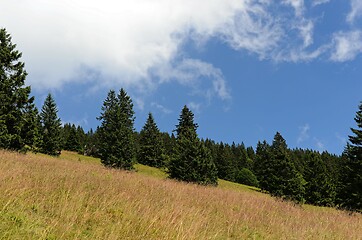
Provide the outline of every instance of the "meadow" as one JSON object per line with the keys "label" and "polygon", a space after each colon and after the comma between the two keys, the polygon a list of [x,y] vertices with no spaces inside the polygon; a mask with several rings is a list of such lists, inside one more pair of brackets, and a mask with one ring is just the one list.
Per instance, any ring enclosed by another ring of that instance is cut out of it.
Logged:
{"label": "meadow", "polygon": [[250,187],[220,180],[218,187],[207,187],[173,181],[166,178],[166,174],[159,170],[141,165],[136,165],[136,171],[130,172],[104,168],[97,159],[83,156],[70,152],[64,152],[57,158],[31,153],[24,155],[0,150],[0,239],[362,239],[362,215],[349,213],[331,208],[323,208],[304,205],[300,206],[273,198]]}

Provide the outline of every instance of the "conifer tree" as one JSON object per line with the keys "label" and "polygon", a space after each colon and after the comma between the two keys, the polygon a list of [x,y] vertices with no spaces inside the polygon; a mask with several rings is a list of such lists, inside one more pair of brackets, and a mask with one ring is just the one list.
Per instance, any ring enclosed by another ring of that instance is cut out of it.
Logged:
{"label": "conifer tree", "polygon": [[354,119],[357,125],[357,128],[351,128],[353,135],[349,136],[349,142],[347,145],[344,153],[346,157],[346,161],[343,163],[344,167],[342,170],[342,185],[340,193],[339,192],[340,205],[344,208],[351,210],[362,211],[362,101]]}
{"label": "conifer tree", "polygon": [[138,156],[138,162],[149,166],[161,168],[164,164],[165,155],[164,154],[164,148],[163,143],[161,138],[161,134],[153,117],[152,113],[149,113],[147,120],[140,133],[140,140],[139,142],[140,148]]}
{"label": "conifer tree", "polygon": [[305,187],[306,191],[305,196],[307,204],[308,203],[321,206],[331,206],[334,204],[336,192],[335,187],[327,171],[326,166],[321,157],[319,153],[314,152],[308,154],[307,158],[307,166],[305,170],[304,177],[307,183]]}
{"label": "conifer tree", "polygon": [[267,190],[273,195],[298,202],[304,202],[305,186],[305,181],[300,173],[296,169],[288,154],[288,150],[286,142],[279,132],[277,132],[274,138],[273,143],[271,147],[272,154],[271,163],[272,161],[271,170],[271,179]]}
{"label": "conifer tree", "polygon": [[263,154],[263,159],[258,164],[260,169],[258,174],[260,183],[260,187],[264,190],[268,191],[271,195],[298,202],[304,202],[305,186],[305,181],[300,173],[296,170],[294,165],[289,156],[286,142],[278,131],[275,136],[272,144],[269,151],[267,149]]}
{"label": "conifer tree", "polygon": [[218,177],[225,180],[234,181],[237,170],[235,165],[233,161],[233,155],[230,146],[221,142],[218,147],[215,162],[217,169],[218,173]]}
{"label": "conifer tree", "polygon": [[11,42],[11,37],[5,29],[0,29],[0,100],[1,98],[0,107],[0,148],[15,150],[22,150],[29,139],[25,141],[24,136],[25,129],[27,122],[29,116],[25,116],[26,108],[32,104],[35,99],[29,96],[31,90],[29,86],[24,86],[27,74],[24,68],[24,63],[20,61],[22,54],[16,49],[16,45]]}
{"label": "conifer tree", "polygon": [[65,140],[64,144],[64,148],[65,150],[74,151],[78,152],[80,149],[80,139],[78,135],[77,128],[74,124],[67,124],[63,126],[63,131],[65,131],[64,136]]}
{"label": "conifer tree", "polygon": [[116,168],[129,170],[133,168],[135,158],[134,133],[134,114],[132,101],[123,88],[122,88],[117,96],[114,90],[109,91],[108,95],[103,104],[101,115],[98,119],[102,121],[101,126],[99,129],[99,137],[100,145],[99,152],[102,164],[108,167],[112,167]]}
{"label": "conifer tree", "polygon": [[256,149],[255,159],[253,167],[253,171],[257,177],[259,181],[260,186],[263,190],[267,188],[268,181],[267,177],[269,173],[269,169],[268,164],[270,163],[269,158],[270,160],[271,154],[270,146],[265,140],[262,142],[258,141]]}
{"label": "conifer tree", "polygon": [[210,184],[217,185],[217,173],[215,165],[212,160],[210,152],[199,139],[196,132],[198,125],[194,123],[194,115],[185,105],[180,115],[179,123],[176,127],[176,132],[177,134],[175,150],[169,165],[168,171],[170,178],[188,182],[193,182],[201,184]]}
{"label": "conifer tree", "polygon": [[22,138],[24,142],[26,150],[30,150],[34,152],[38,152],[40,150],[42,142],[41,129],[41,125],[40,118],[38,110],[33,102],[30,102],[25,106],[23,119],[25,124],[24,125],[22,129]]}
{"label": "conifer tree", "polygon": [[58,115],[58,110],[54,99],[51,94],[48,94],[45,100],[40,114],[42,130],[42,143],[41,152],[50,155],[56,156],[60,155],[62,146],[61,137],[61,121]]}

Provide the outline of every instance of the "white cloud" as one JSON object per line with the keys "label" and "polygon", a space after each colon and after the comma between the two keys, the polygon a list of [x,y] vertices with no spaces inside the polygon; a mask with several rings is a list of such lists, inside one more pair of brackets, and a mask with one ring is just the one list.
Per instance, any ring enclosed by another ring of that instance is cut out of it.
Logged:
{"label": "white cloud", "polygon": [[316,6],[330,2],[330,0],[314,0],[312,3],[313,8],[315,6]]}
{"label": "white cloud", "polygon": [[154,102],[153,103],[152,101],[151,106],[159,110],[160,111],[164,114],[168,114],[172,113],[172,111],[164,106],[158,103]]}
{"label": "white cloud", "polygon": [[338,62],[349,61],[355,59],[358,54],[362,53],[362,31],[358,30],[354,30],[356,31],[344,32],[340,32],[336,33],[333,37],[333,51],[331,56],[331,60]]}
{"label": "white cloud", "polygon": [[305,5],[304,0],[285,0],[281,3],[291,6],[294,10],[294,18],[289,16],[289,19],[283,19],[283,23],[288,26],[285,31],[289,31],[288,35],[285,39],[287,40],[282,44],[285,44],[284,48],[279,51],[274,52],[273,59],[277,61],[297,62],[304,61],[308,61],[313,60],[317,58],[324,52],[325,48],[320,46],[313,49],[308,49],[313,45],[314,41],[314,29],[315,25],[314,20],[309,19],[305,17],[306,8]]}
{"label": "white cloud", "polygon": [[309,124],[305,124],[304,126],[299,127],[300,132],[299,133],[298,140],[297,138],[297,143],[299,144],[305,141],[309,138],[309,132],[310,128]]}
{"label": "white cloud", "polygon": [[[178,62],[174,65],[166,65],[153,73],[158,76],[162,82],[166,82],[176,80],[181,84],[187,86],[191,85],[193,89],[194,94],[203,95],[209,99],[216,96],[223,100],[231,99],[230,93],[226,86],[226,83],[223,77],[222,73],[220,69],[216,68],[211,64],[195,59],[183,59],[182,61]],[[211,81],[211,86],[206,85],[204,80]]]}
{"label": "white cloud", "polygon": [[[278,3],[267,0],[253,1],[225,0],[211,0],[206,3],[200,0],[175,0],[171,1],[159,0],[150,1],[144,0],[127,1],[106,0],[101,2],[94,0],[66,0],[59,2],[39,0],[17,2],[8,0],[2,3],[1,23],[8,28],[24,57],[29,74],[30,83],[35,88],[58,88],[69,82],[81,82],[103,87],[126,86],[134,86],[144,92],[157,87],[158,82],[151,73],[157,72],[162,73],[166,68],[181,67],[185,64],[182,51],[183,43],[191,39],[197,43],[204,42],[215,37],[222,40],[235,50],[245,50],[255,54],[261,58],[287,61],[302,60],[308,54],[307,58],[313,58],[316,54],[305,53],[303,49],[313,43],[313,22],[303,18],[304,0],[285,0],[284,3],[293,7],[297,16],[292,22],[303,22],[297,26],[286,25],[291,19],[273,10]],[[230,99],[230,94],[225,80],[218,74],[211,74],[213,90],[221,99]],[[298,29],[303,48],[292,46],[285,47],[281,44],[295,38],[288,35],[290,28]],[[292,59],[287,57],[298,52],[304,53]],[[200,72],[208,64],[199,64]],[[195,78],[186,83],[193,86]],[[14,12],[20,17],[13,21]],[[193,75],[207,76],[202,73]],[[156,76],[165,79],[167,76]]]}
{"label": "white cloud", "polygon": [[351,0],[351,9],[350,13],[347,16],[347,22],[352,23],[356,20],[355,19],[362,16],[362,1],[360,0]]}
{"label": "white cloud", "polygon": [[201,104],[199,103],[191,102],[186,105],[190,108],[190,109],[196,113],[199,113],[201,109]]}
{"label": "white cloud", "polygon": [[[159,0],[150,1],[146,0],[127,1],[123,0],[106,0],[102,1],[90,0],[78,0],[48,1],[42,0],[24,1],[15,1],[7,0],[2,2],[0,20],[2,27],[6,27],[13,36],[13,40],[18,44],[18,49],[22,51],[30,81],[34,88],[58,88],[68,82],[88,82],[86,75],[90,70],[97,73],[97,77],[92,83],[108,87],[120,84],[148,88],[153,87],[155,83],[150,75],[150,71],[168,65],[181,55],[182,44],[187,38],[196,41],[217,36],[223,39],[236,48],[242,48],[258,54],[263,54],[274,46],[281,36],[277,26],[273,24],[273,18],[267,14],[265,8],[268,3],[262,2],[232,0],[228,1],[220,0],[211,0],[206,3],[200,0],[175,0],[171,1]],[[228,97],[221,84],[219,96]],[[14,14],[19,17],[14,22]]]}
{"label": "white cloud", "polygon": [[[311,49],[313,43],[314,21],[306,17],[307,9],[303,0],[285,0],[281,1],[261,0],[210,0],[206,2],[201,0],[136,0],[132,1],[120,0],[65,0],[61,1],[31,0],[14,1],[6,0],[1,2],[0,27],[7,27],[23,56],[29,76],[29,84],[36,89],[45,89],[60,88],[65,84],[74,82],[89,85],[89,89],[122,87],[133,87],[144,94],[151,91],[164,81],[177,81],[199,91],[206,90],[202,93],[208,97],[216,96],[224,100],[230,99],[231,95],[221,71],[210,63],[195,59],[188,59],[183,50],[185,41],[192,41],[197,44],[202,44],[213,38],[220,40],[235,50],[254,54],[261,59],[270,59],[278,61],[310,61],[320,56],[327,48],[317,46]],[[290,6],[293,10],[292,16],[288,14],[290,9],[285,10],[279,5]],[[315,5],[327,2],[323,0],[314,0]],[[359,14],[351,12],[352,20]],[[201,82],[202,88],[194,88]],[[359,6],[356,0],[352,5]]]}
{"label": "white cloud", "polygon": [[299,27],[301,36],[303,40],[303,46],[304,48],[310,46],[313,42],[313,35],[314,25],[312,21],[307,21],[305,20]]}
{"label": "white cloud", "polygon": [[304,9],[304,0],[284,0],[283,3],[289,5],[293,7],[295,12],[295,15],[300,17],[301,16],[303,15]]}
{"label": "white cloud", "polygon": [[134,102],[136,107],[142,111],[144,110],[145,103],[143,99],[138,97],[134,97],[132,98]]}
{"label": "white cloud", "polygon": [[326,150],[325,144],[319,139],[318,138],[314,138],[315,144],[318,150],[318,151],[322,152]]}

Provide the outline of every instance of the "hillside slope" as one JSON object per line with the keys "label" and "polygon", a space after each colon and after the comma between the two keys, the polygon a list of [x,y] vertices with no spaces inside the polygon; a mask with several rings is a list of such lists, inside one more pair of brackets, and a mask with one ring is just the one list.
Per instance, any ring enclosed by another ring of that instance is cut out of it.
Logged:
{"label": "hillside slope", "polygon": [[81,156],[66,152],[59,158],[33,154],[23,155],[0,150],[0,239],[7,239],[250,239],[362,239],[362,215],[354,215],[328,208],[302,207],[276,200],[266,195],[239,186],[222,182],[221,187],[204,187],[191,184],[186,184],[164,179],[162,173],[155,177],[150,168],[138,166],[139,172],[127,172],[107,169],[101,166],[97,159]]}

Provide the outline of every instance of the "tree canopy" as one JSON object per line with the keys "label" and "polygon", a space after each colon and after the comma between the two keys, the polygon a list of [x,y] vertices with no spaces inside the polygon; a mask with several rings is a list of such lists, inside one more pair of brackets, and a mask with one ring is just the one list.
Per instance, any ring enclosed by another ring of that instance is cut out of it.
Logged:
{"label": "tree canopy", "polygon": [[149,112],[147,120],[145,124],[140,132],[139,147],[138,162],[149,166],[156,167],[160,167],[164,166],[165,157],[164,150],[164,146],[161,135],[153,116],[151,112],[150,114]]}
{"label": "tree canopy", "polygon": [[13,45],[11,36],[7,33],[6,29],[0,29],[0,97],[1,101],[0,106],[0,147],[3,148],[13,150],[23,150],[26,144],[33,146],[36,142],[35,132],[28,132],[29,125],[35,127],[34,121],[36,120],[34,113],[34,97],[29,97],[31,90],[29,86],[25,86],[25,82],[27,74],[24,68],[25,64],[20,60],[23,54],[16,49],[16,44]]}
{"label": "tree canopy", "polygon": [[134,117],[133,104],[131,98],[127,95],[126,91],[122,88],[117,96],[114,90],[110,90],[107,97],[103,103],[101,115],[98,119],[102,121],[99,130],[100,145],[99,152],[102,164],[108,167],[111,167],[128,170],[133,169],[133,165],[135,161],[134,130]]}
{"label": "tree canopy", "polygon": [[217,172],[216,167],[211,157],[211,153],[210,152],[199,139],[196,131],[198,126],[194,121],[194,116],[187,106],[184,106],[181,112],[178,125],[176,125],[176,134],[177,132],[176,144],[170,163],[168,170],[170,178],[172,178],[188,182],[193,182],[201,184],[208,184],[217,185]]}
{"label": "tree canopy", "polygon": [[62,147],[60,134],[61,132],[61,121],[58,115],[58,111],[56,103],[51,94],[48,94],[44,102],[40,115],[42,130],[42,143],[41,152],[47,154],[56,156],[60,155]]}
{"label": "tree canopy", "polygon": [[349,135],[349,142],[346,147],[344,154],[346,155],[345,162],[343,163],[342,174],[342,184],[341,193],[339,194],[340,204],[343,208],[354,210],[362,211],[362,101],[354,119],[357,125],[357,128],[351,128],[353,135]]}

